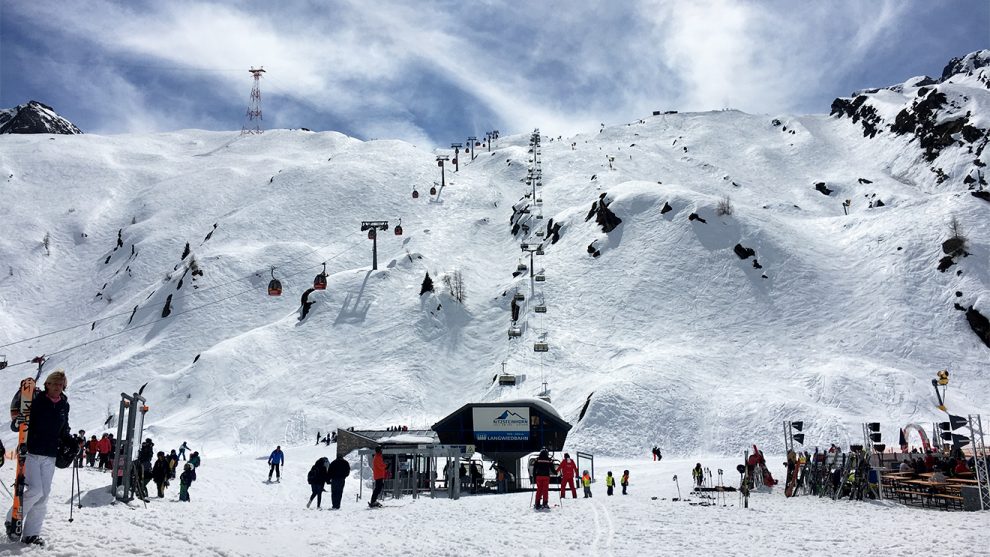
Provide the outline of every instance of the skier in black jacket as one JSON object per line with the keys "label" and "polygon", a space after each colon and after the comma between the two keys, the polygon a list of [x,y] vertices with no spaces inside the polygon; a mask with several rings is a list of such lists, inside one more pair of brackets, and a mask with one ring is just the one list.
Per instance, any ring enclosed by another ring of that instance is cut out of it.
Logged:
{"label": "skier in black jacket", "polygon": [[[44,384],[45,390],[36,389],[31,408],[28,438],[26,444],[27,453],[24,468],[23,525],[21,541],[26,544],[44,545],[44,540],[39,536],[44,521],[59,445],[73,443],[68,420],[70,407],[63,390],[68,386],[64,370],[58,369],[47,376]],[[11,429],[16,432],[24,419],[20,412],[20,391],[15,394],[11,406]],[[13,535],[12,508],[7,517],[6,522],[8,537]]]}
{"label": "skier in black jacket", "polygon": [[143,482],[145,487],[152,480],[152,473],[154,453],[154,444],[150,438],[147,438],[139,449],[138,456],[138,460],[141,465],[143,474]]}
{"label": "skier in black jacket", "polygon": [[331,484],[331,493],[332,509],[340,509],[344,484],[351,471],[349,463],[340,455],[335,460],[330,463],[328,473]]}
{"label": "skier in black jacket", "polygon": [[309,501],[306,506],[309,508],[315,498],[317,502],[317,509],[321,508],[322,494],[325,490],[324,487],[329,480],[328,471],[330,464],[328,458],[324,457],[316,462],[308,473],[307,480],[313,490]]}
{"label": "skier in black jacket", "polygon": [[156,484],[159,498],[163,498],[165,489],[168,485],[168,481],[170,477],[170,470],[169,461],[164,452],[160,451],[157,454],[157,458],[152,470],[152,477]]}

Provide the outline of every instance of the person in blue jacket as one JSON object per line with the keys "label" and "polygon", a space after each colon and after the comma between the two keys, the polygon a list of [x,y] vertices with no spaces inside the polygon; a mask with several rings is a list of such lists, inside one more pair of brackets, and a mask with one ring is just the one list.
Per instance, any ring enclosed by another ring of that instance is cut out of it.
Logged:
{"label": "person in blue jacket", "polygon": [[284,455],[279,445],[271,454],[268,460],[270,467],[268,478],[269,483],[272,478],[272,474],[274,473],[276,477],[276,482],[280,482],[280,466],[284,464]]}

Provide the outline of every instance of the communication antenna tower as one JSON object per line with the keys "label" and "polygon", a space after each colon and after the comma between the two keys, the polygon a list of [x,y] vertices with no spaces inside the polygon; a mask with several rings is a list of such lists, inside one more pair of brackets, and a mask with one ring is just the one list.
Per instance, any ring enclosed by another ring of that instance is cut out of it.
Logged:
{"label": "communication antenna tower", "polygon": [[257,69],[253,67],[249,71],[253,76],[253,85],[250,96],[249,106],[247,112],[248,122],[242,129],[242,135],[247,134],[262,134],[263,132],[260,126],[260,121],[262,120],[261,99],[260,82],[261,74],[265,73],[263,66]]}

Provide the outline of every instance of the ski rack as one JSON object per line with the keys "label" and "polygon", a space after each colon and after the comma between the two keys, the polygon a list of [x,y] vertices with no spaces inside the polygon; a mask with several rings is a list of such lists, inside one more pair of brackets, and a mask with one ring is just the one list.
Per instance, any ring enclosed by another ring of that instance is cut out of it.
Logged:
{"label": "ski rack", "polygon": [[969,426],[973,448],[974,465],[980,497],[980,506],[981,510],[990,510],[990,477],[988,475],[987,459],[989,455],[985,445],[981,416],[978,414],[968,416]]}
{"label": "ski rack", "polygon": [[[126,503],[134,499],[134,489],[131,481],[134,443],[135,438],[140,443],[143,433],[144,419],[149,408],[139,392],[132,395],[121,393],[121,398],[116,441],[112,464],[112,477],[111,492],[116,500]],[[127,414],[126,436],[123,416]]]}

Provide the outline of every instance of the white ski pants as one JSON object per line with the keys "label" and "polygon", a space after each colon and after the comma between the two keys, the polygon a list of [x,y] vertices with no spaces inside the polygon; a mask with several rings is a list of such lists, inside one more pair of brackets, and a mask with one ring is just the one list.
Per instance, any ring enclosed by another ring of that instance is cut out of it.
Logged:
{"label": "white ski pants", "polygon": [[[22,504],[24,521],[22,535],[23,537],[40,535],[47,509],[47,505],[55,468],[55,458],[36,455],[28,453],[25,459],[25,486]],[[7,514],[7,522],[12,520],[12,507]]]}

